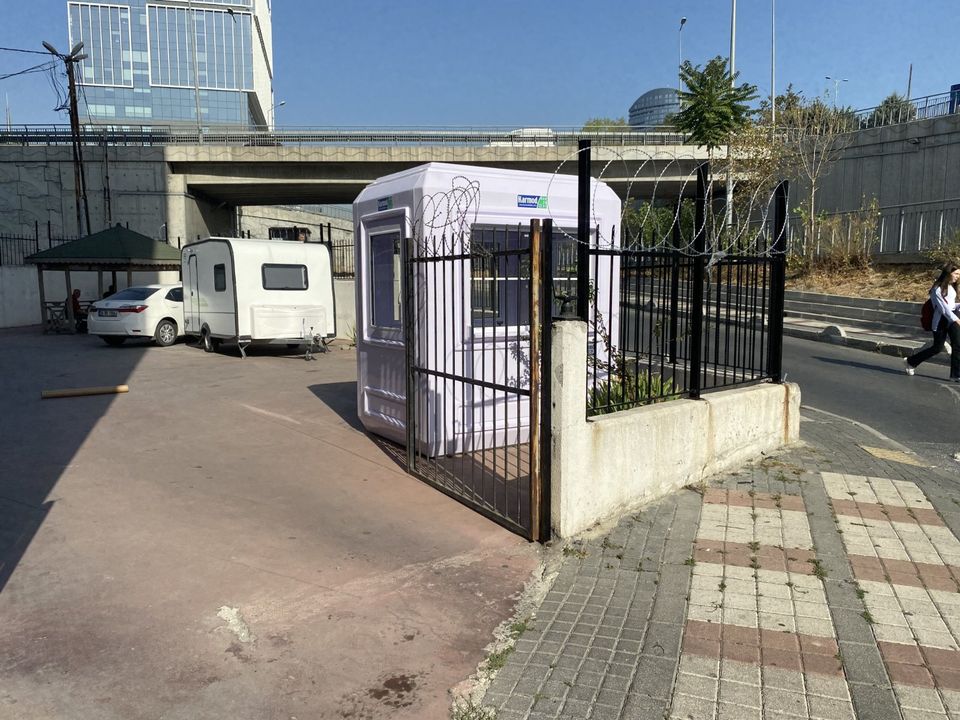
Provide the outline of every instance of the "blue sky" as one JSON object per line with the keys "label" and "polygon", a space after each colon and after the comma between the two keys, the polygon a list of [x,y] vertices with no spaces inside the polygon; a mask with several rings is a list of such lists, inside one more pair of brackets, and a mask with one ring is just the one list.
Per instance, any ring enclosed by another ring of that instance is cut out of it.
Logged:
{"label": "blue sky", "polygon": [[[683,56],[698,64],[729,52],[730,0],[635,0],[631,2],[555,0],[456,2],[448,0],[273,0],[275,97],[287,104],[278,110],[278,126],[575,126],[594,116],[625,116],[632,101],[647,89],[676,84],[679,18],[689,18],[683,31]],[[960,43],[956,34],[960,12],[958,0],[777,0],[777,91],[789,82],[809,96],[834,92],[825,74],[849,79],[840,88],[840,104],[862,108],[875,105],[892,91],[906,92],[909,64],[913,62],[913,97],[942,92],[960,81]],[[39,49],[44,38],[66,50],[66,3],[62,0],[0,0],[0,46]],[[742,80],[756,84],[762,94],[770,93],[770,0],[739,0],[736,57]],[[0,81],[0,113],[7,95],[15,124],[68,122],[65,115],[52,112],[56,98],[43,74]],[[42,61],[41,57],[0,52],[0,76]]]}

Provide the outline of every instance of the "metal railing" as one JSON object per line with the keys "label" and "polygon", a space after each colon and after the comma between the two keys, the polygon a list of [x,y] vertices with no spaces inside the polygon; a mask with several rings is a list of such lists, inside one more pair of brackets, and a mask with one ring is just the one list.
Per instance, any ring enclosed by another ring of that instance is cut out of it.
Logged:
{"label": "metal railing", "polygon": [[861,210],[827,213],[819,216],[814,237],[809,239],[809,227],[800,216],[791,216],[788,225],[788,254],[819,256],[841,247],[850,253],[854,250],[864,255],[911,253],[925,253],[937,250],[954,241],[960,236],[960,197],[879,207],[876,217],[867,222],[864,217],[871,211]]}
{"label": "metal railing", "polygon": [[[705,392],[768,380],[781,381],[783,301],[786,260],[786,233],[787,183],[781,183],[769,198],[769,223],[754,229],[748,224],[724,228],[723,213],[712,212],[706,200],[708,168],[699,168],[693,242],[683,239],[679,212],[675,215],[672,242],[645,246],[641,238],[618,242],[611,232],[601,245],[594,239],[586,249],[586,269],[579,259],[573,268],[578,280],[554,281],[554,292],[569,299],[570,291],[589,287],[589,301],[584,318],[588,324],[588,415],[602,414],[679,397],[697,398]],[[554,278],[562,275],[563,267],[554,266]],[[602,237],[598,227],[592,236]]]}
{"label": "metal railing", "polygon": [[[540,147],[576,145],[580,139],[589,138],[596,146],[658,146],[683,144],[687,135],[658,129],[627,128],[585,132],[574,127],[524,129],[520,130],[500,127],[434,128],[385,127],[381,128],[306,128],[290,127],[271,130],[247,130],[234,127],[204,127],[198,132],[197,128],[166,126],[90,126],[80,129],[80,139],[83,144],[121,146],[216,145],[267,147],[314,145],[395,146]],[[69,145],[72,140],[69,126],[47,126],[25,125],[0,130],[0,145]]]}
{"label": "metal railing", "polygon": [[865,129],[902,123],[911,121],[935,118],[955,113],[958,108],[958,99],[955,93],[946,92],[903,101],[895,105],[882,105],[855,111],[854,115],[857,121],[857,129]]}
{"label": "metal railing", "polygon": [[36,236],[12,235],[0,235],[0,266],[21,266],[25,265],[25,258],[39,251],[39,240]]}
{"label": "metal railing", "polygon": [[355,247],[353,239],[349,240],[337,240],[330,243],[332,254],[333,276],[337,278],[347,279],[355,277]]}

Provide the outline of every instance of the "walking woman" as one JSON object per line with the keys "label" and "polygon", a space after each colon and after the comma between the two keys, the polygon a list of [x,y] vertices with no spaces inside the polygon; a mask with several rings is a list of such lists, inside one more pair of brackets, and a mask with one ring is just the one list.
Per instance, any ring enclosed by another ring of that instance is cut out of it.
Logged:
{"label": "walking woman", "polygon": [[925,361],[943,351],[946,340],[949,339],[951,346],[950,380],[960,383],[960,323],[957,284],[960,279],[960,267],[955,263],[948,263],[943,268],[935,284],[931,287],[930,298],[934,311],[932,326],[933,330],[933,345],[905,359],[906,375],[914,375],[915,368]]}

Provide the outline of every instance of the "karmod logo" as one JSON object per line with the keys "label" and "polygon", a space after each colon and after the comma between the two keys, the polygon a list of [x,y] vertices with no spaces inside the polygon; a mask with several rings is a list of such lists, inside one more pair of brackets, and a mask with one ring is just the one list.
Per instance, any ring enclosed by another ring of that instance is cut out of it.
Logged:
{"label": "karmod logo", "polygon": [[523,208],[547,209],[547,196],[531,195],[521,195],[523,194],[517,196],[517,206]]}

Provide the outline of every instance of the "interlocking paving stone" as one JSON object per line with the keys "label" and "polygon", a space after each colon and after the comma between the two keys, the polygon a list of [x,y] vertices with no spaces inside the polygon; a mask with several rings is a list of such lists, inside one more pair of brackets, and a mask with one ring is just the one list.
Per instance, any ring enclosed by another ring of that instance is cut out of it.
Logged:
{"label": "interlocking paving stone", "polygon": [[[960,717],[960,665],[952,653],[960,653],[960,594],[956,588],[960,563],[960,504],[955,503],[954,479],[935,469],[912,467],[865,452],[859,445],[877,445],[876,438],[844,424],[808,421],[800,429],[809,443],[712,482],[703,495],[684,490],[623,519],[607,535],[575,543],[587,556],[568,555],[526,641],[492,684],[488,697],[504,718],[700,718],[869,718]],[[527,706],[516,700],[518,694],[527,694]]]}

